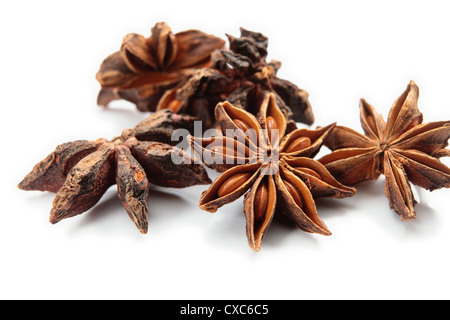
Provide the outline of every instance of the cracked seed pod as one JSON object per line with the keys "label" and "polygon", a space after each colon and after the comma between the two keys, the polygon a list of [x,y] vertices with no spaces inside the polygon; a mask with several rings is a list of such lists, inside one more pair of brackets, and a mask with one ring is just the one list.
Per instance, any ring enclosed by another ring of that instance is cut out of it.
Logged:
{"label": "cracked seed pod", "polygon": [[[222,173],[202,195],[199,204],[200,208],[209,212],[215,212],[224,205],[234,201],[244,195],[244,213],[246,220],[246,230],[249,246],[257,252],[275,214],[281,214],[285,216],[301,229],[307,232],[330,235],[330,232],[318,215],[313,197],[329,197],[342,198],[354,195],[355,189],[342,185],[318,162],[312,159],[318,152],[324,141],[336,124],[314,130],[304,129],[297,129],[286,134],[287,122],[277,103],[275,93],[266,94],[257,117],[226,102],[219,104],[216,108],[216,117],[220,124],[224,135],[216,138],[204,138],[190,137],[191,145],[195,153],[202,156],[204,163],[211,166],[211,160],[216,161],[212,166]],[[233,136],[226,135],[227,130],[232,130]]]}
{"label": "cracked seed pod", "polygon": [[[147,233],[148,227],[148,203],[151,184],[165,187],[182,188],[200,184],[207,184],[211,183],[204,168],[200,164],[195,164],[193,159],[182,150],[166,143],[170,138],[175,129],[190,129],[195,118],[185,115],[177,115],[168,110],[162,110],[152,114],[132,129],[125,130],[121,136],[111,140],[101,139],[94,141],[81,140],[65,143],[57,147],[54,152],[38,163],[28,175],[19,183],[18,187],[23,190],[35,190],[56,192],[50,216],[50,223],[56,223],[64,219],[78,215],[93,207],[101,198],[108,188],[117,183],[118,194],[128,214],[141,233]],[[172,160],[173,153],[180,159],[180,164],[175,164]]]}
{"label": "cracked seed pod", "polygon": [[339,126],[335,128],[325,144],[333,151],[319,160],[338,180],[345,184],[354,185],[363,181],[377,179],[381,174],[385,174],[385,194],[389,200],[390,206],[404,221],[415,219],[416,215],[414,208],[416,204],[411,188],[410,182],[418,186],[432,191],[436,189],[450,187],[450,169],[438,159],[444,156],[450,156],[450,151],[446,149],[450,135],[450,121],[431,122],[422,125],[423,117],[418,108],[419,89],[415,82],[411,81],[404,92],[393,104],[386,122],[366,100],[361,99],[360,103],[361,123],[365,136],[347,127]]}

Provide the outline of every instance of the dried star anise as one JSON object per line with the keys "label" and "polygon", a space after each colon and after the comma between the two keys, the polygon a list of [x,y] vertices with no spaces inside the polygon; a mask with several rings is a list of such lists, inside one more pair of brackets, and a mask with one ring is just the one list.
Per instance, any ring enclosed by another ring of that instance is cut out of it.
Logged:
{"label": "dried star anise", "polygon": [[318,215],[313,197],[334,197],[339,198],[352,196],[356,190],[341,184],[333,178],[323,165],[311,158],[319,152],[321,145],[336,124],[314,130],[304,129],[297,129],[286,134],[287,122],[278,105],[274,93],[265,96],[257,117],[227,102],[219,103],[214,111],[225,135],[208,138],[190,137],[191,146],[196,153],[202,156],[203,162],[211,164],[207,159],[214,159],[217,163],[211,166],[222,173],[202,195],[199,204],[200,208],[209,212],[216,212],[218,208],[239,198],[245,194],[244,203],[244,213],[246,220],[246,231],[249,244],[255,251],[259,250],[264,236],[276,212],[284,215],[304,231],[326,235],[331,234]]}
{"label": "dried star anise", "polygon": [[[200,110],[204,112],[213,111],[210,106],[226,100],[234,105],[242,108],[253,114],[257,114],[262,101],[267,93],[273,93],[276,97],[278,105],[288,120],[292,119],[291,126],[295,121],[305,123],[309,125],[314,122],[314,116],[308,98],[308,93],[287,80],[279,79],[276,74],[281,65],[279,61],[272,60],[269,64],[265,60],[267,54],[268,38],[260,33],[249,31],[241,28],[241,37],[237,38],[227,34],[230,45],[228,50],[217,50],[212,54],[213,66],[196,71],[187,82],[171,89],[161,98],[160,107],[166,106],[176,112],[178,111],[199,116]],[[213,115],[207,127],[212,126]]]}
{"label": "dried star anise", "polygon": [[[195,116],[202,120],[204,127],[209,128],[215,126],[214,107],[218,103],[226,100],[255,114],[259,111],[255,106],[259,106],[267,92],[274,93],[281,109],[290,122],[290,126],[294,126],[296,121],[311,125],[315,120],[308,99],[308,93],[287,80],[279,79],[276,74],[282,63],[276,61],[266,62],[268,38],[260,33],[249,31],[241,28],[241,37],[237,38],[227,35],[230,43],[229,50],[216,50],[212,53],[207,50],[224,45],[214,38],[205,49],[211,57],[209,64],[198,65],[194,68],[184,69],[173,77],[173,72],[158,73],[146,71],[144,78],[149,84],[136,80],[137,86],[131,86],[127,85],[123,88],[114,84],[108,85],[110,76],[114,81],[118,73],[122,80],[125,62],[133,64],[126,59],[130,54],[130,48],[137,45],[137,36],[128,36],[124,39],[131,38],[134,42],[122,46],[122,53],[117,53],[106,59],[97,77],[104,87],[99,96],[99,103],[104,105],[112,100],[121,98],[137,103],[139,110],[150,110],[169,109],[176,113],[183,113]],[[142,51],[136,49],[131,51],[136,54]]]}
{"label": "dried star anise", "polygon": [[212,35],[208,35],[198,30],[189,30],[173,34],[169,26],[163,22],[155,24],[151,31],[152,35],[148,38],[135,33],[127,34],[124,38],[120,50],[112,54],[103,61],[96,77],[102,87],[98,97],[98,104],[104,106],[113,100],[122,99],[135,103],[138,109],[142,111],[155,111],[162,95],[169,89],[186,81],[191,74],[199,68],[208,67],[211,63],[211,54],[214,50],[224,47],[225,41]]}
{"label": "dried star anise", "polygon": [[219,70],[233,80],[234,90],[230,94],[227,100],[233,103],[239,102],[246,110],[256,114],[259,110],[252,112],[251,108],[256,105],[250,101],[256,95],[262,97],[268,92],[274,93],[277,97],[279,106],[288,118],[292,118],[295,122],[301,122],[310,125],[314,122],[314,116],[308,98],[308,93],[304,90],[299,88],[294,84],[286,80],[278,78],[276,74],[278,70],[281,66],[281,62],[274,60],[266,62],[268,42],[268,38],[260,33],[254,32],[240,28],[241,34],[239,38],[227,35],[230,45],[229,51],[224,50],[216,51],[213,57],[215,69]]}
{"label": "dried star anise", "polygon": [[385,194],[389,200],[390,206],[403,220],[409,220],[417,218],[414,208],[416,203],[409,182],[431,191],[445,187],[450,187],[450,169],[438,159],[444,156],[450,156],[450,150],[446,149],[450,135],[450,121],[431,122],[426,124],[422,124],[423,116],[418,107],[419,88],[412,80],[406,90],[394,103],[390,111],[387,122],[375,110],[366,100],[361,99],[360,104],[361,122],[365,135],[361,134],[346,127],[337,126],[325,143],[333,152],[323,157],[319,160],[340,182],[349,185],[353,185],[359,182],[377,179],[381,174],[385,174]]}
{"label": "dried star anise", "polygon": [[[95,205],[110,186],[117,184],[118,195],[127,211],[129,217],[133,220],[140,232],[147,233],[148,227],[148,215],[149,183],[165,187],[182,188],[194,185],[211,183],[202,165],[194,164],[194,160],[180,149],[164,142],[169,142],[173,131],[181,128],[189,130],[195,118],[184,115],[176,115],[166,109],[152,114],[133,129],[125,130],[122,135],[111,140],[99,139],[95,141],[80,140],[61,144],[53,152],[35,166],[31,172],[20,183],[18,187],[24,190],[35,190],[56,192],[50,216],[50,222],[55,223],[63,219],[83,213]],[[180,164],[174,164],[172,160],[173,153],[183,160]]]}

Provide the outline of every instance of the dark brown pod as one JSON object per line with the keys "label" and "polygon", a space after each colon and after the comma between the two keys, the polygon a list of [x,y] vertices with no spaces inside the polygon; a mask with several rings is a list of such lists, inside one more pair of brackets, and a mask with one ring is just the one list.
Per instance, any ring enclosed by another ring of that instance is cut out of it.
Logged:
{"label": "dark brown pod", "polygon": [[77,164],[80,160],[98,149],[107,140],[103,139],[99,139],[95,141],[81,140],[65,143],[60,145],[50,154],[43,160],[36,164],[30,173],[19,183],[18,187],[23,190],[35,190],[57,192],[61,187],[66,179],[67,174],[73,166]]}
{"label": "dark brown pod", "polygon": [[116,180],[118,195],[122,202],[129,216],[141,233],[147,233],[148,229],[148,211],[149,189],[149,183],[144,170],[137,160],[132,156],[129,149],[124,146],[118,146],[116,149]]}
{"label": "dark brown pod", "polygon": [[56,194],[50,216],[50,223],[56,223],[63,219],[75,216],[86,211],[95,205],[110,186],[115,183],[114,178],[115,165],[114,164],[114,146],[111,144],[105,144],[99,150],[92,153],[78,162],[70,171],[63,185]]}
{"label": "dark brown pod", "polygon": [[131,150],[133,155],[145,170],[149,181],[153,184],[165,187],[182,188],[200,184],[209,184],[211,181],[202,165],[195,163],[195,160],[181,149],[164,143],[149,141],[142,141],[132,138],[126,143]]}

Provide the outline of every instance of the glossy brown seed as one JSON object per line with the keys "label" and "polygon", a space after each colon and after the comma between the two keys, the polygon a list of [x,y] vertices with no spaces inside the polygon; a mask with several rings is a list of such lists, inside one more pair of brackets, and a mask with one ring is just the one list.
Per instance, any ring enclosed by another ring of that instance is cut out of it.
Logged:
{"label": "glossy brown seed", "polygon": [[224,182],[222,184],[218,191],[218,197],[222,197],[229,194],[234,191],[239,187],[246,181],[251,177],[251,173],[239,173],[230,177]]}
{"label": "glossy brown seed", "polygon": [[268,133],[268,137],[270,142],[274,142],[272,140],[272,130],[278,130],[278,126],[275,120],[272,116],[268,116],[266,119],[266,128]]}
{"label": "glossy brown seed", "polygon": [[303,207],[303,203],[302,198],[299,192],[292,184],[285,180],[283,180],[283,182],[292,198],[297,205],[301,208]]}
{"label": "glossy brown seed", "polygon": [[264,218],[267,209],[268,201],[268,187],[266,182],[262,181],[258,187],[255,194],[254,207],[254,218],[256,222],[262,221]]}
{"label": "glossy brown seed", "polygon": [[246,132],[249,128],[250,130],[250,126],[242,120],[240,119],[233,119],[234,124],[240,129],[244,132]]}
{"label": "glossy brown seed", "polygon": [[182,103],[182,101],[178,100],[173,100],[167,105],[167,109],[168,109],[175,113],[179,110]]}
{"label": "glossy brown seed", "polygon": [[296,170],[301,171],[309,175],[316,177],[317,179],[321,179],[321,178],[320,174],[315,171],[312,169],[304,167],[295,167]]}
{"label": "glossy brown seed", "polygon": [[284,151],[286,153],[290,153],[301,150],[307,148],[311,146],[311,142],[310,138],[306,137],[299,137],[290,143]]}

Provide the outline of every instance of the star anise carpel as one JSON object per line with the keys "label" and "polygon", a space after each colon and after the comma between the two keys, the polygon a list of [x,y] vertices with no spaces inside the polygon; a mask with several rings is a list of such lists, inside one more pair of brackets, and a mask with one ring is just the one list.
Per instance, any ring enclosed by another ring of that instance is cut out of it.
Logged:
{"label": "star anise carpel", "polygon": [[349,185],[353,185],[363,181],[376,179],[383,173],[385,177],[385,194],[389,200],[390,206],[403,220],[415,219],[417,215],[414,209],[416,203],[410,183],[422,188],[432,191],[436,189],[450,187],[450,169],[438,159],[444,156],[450,156],[450,150],[446,149],[450,135],[450,121],[440,121],[423,124],[423,116],[418,107],[419,89],[415,82],[411,81],[404,92],[394,103],[390,111],[386,122],[365,99],[361,99],[360,104],[361,124],[364,131],[364,135],[346,127],[336,126],[325,143],[333,152],[323,157],[319,160],[340,182]]}
{"label": "star anise carpel", "polygon": [[246,220],[246,231],[249,244],[255,251],[259,250],[264,236],[270,225],[275,213],[283,214],[301,229],[307,232],[330,235],[330,231],[319,217],[315,205],[314,197],[334,197],[339,198],[352,196],[355,190],[336,181],[323,165],[312,159],[318,152],[321,146],[335,124],[313,130],[309,129],[298,129],[288,132],[286,118],[278,106],[274,93],[268,93],[260,105],[260,111],[256,117],[250,113],[227,102],[219,103],[215,110],[216,118],[221,126],[223,135],[215,137],[190,137],[191,146],[196,153],[202,156],[204,163],[222,173],[202,195],[199,204],[200,208],[209,212],[215,212],[224,205],[234,201],[244,195],[244,213]]}
{"label": "star anise carpel", "polygon": [[[50,223],[56,223],[64,219],[78,215],[93,207],[101,198],[108,188],[117,183],[117,192],[129,216],[134,222],[141,233],[147,233],[148,227],[148,204],[151,184],[165,187],[182,188],[200,184],[207,184],[211,183],[204,168],[200,165],[194,163],[193,159],[181,149],[167,143],[175,129],[190,129],[195,118],[189,116],[174,114],[168,110],[162,110],[152,114],[132,129],[124,130],[122,135],[111,140],[99,139],[94,141],[82,140],[73,141],[59,145],[53,152],[35,166],[31,172],[21,181],[18,187],[23,190],[35,190],[56,192],[50,216]],[[172,159],[173,152],[182,160],[179,164],[173,164]]]}
{"label": "star anise carpel", "polygon": [[132,33],[125,36],[119,51],[112,54],[103,61],[96,77],[102,87],[98,97],[98,105],[107,106],[112,100],[124,99],[134,103],[140,111],[155,111],[164,92],[186,81],[195,70],[209,66],[212,52],[223,47],[226,41],[198,30],[189,30],[173,34],[169,26],[163,22],[158,22],[151,30],[151,36],[147,38],[139,34]]}

